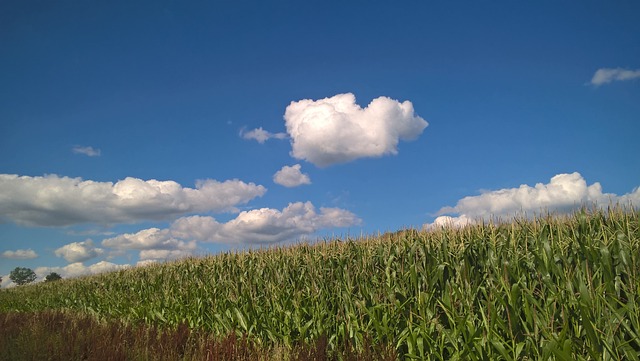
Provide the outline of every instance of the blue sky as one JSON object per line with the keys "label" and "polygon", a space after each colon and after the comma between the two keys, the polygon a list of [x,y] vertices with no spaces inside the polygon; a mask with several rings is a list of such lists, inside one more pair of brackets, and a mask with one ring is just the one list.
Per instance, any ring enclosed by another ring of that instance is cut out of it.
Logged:
{"label": "blue sky", "polygon": [[17,266],[34,268],[40,278],[53,271],[69,277],[180,257],[323,238],[465,223],[543,209],[565,212],[580,204],[640,203],[640,145],[640,4],[632,1],[453,2],[391,1],[318,2],[174,1],[15,1],[0,4],[0,273],[6,288],[10,271]]}

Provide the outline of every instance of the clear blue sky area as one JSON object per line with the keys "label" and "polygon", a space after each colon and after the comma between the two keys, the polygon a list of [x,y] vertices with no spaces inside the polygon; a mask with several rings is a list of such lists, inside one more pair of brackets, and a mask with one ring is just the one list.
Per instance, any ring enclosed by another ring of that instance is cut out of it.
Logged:
{"label": "clear blue sky area", "polygon": [[544,211],[568,212],[583,204],[640,206],[640,4],[636,1],[437,1],[25,1],[0,2],[0,272],[3,287],[11,286],[8,273],[17,266],[33,268],[41,279],[51,271],[70,277],[183,257],[341,236],[356,236],[413,227],[458,226],[489,218]]}

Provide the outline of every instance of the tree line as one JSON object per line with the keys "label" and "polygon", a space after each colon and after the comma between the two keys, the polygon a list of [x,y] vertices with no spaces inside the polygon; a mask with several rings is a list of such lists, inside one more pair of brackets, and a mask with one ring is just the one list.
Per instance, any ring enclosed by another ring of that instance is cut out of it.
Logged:
{"label": "tree line", "polygon": [[[35,272],[29,268],[17,267],[10,272],[9,279],[14,283],[19,286],[31,283],[35,281],[37,277]],[[63,278],[56,272],[52,272],[45,277],[45,282],[49,282],[56,281]],[[0,277],[0,284],[2,281],[2,277]]]}

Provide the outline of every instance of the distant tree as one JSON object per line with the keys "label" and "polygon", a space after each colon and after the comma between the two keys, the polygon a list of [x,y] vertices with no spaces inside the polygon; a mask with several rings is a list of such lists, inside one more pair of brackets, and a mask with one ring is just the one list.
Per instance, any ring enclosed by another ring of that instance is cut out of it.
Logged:
{"label": "distant tree", "polygon": [[0,286],[1,288],[2,279],[1,275],[0,278]]}
{"label": "distant tree", "polygon": [[62,277],[57,273],[55,272],[53,272],[46,276],[45,281],[46,282],[51,282],[56,281],[62,279]]}
{"label": "distant tree", "polygon": [[34,281],[37,277],[34,271],[28,268],[16,267],[10,274],[9,278],[10,278],[12,282],[18,285],[22,285],[30,283]]}

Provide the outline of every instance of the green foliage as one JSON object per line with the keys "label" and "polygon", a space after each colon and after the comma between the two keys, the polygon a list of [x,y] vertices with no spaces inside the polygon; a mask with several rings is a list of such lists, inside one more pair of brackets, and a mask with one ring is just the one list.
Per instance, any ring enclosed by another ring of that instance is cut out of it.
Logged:
{"label": "green foliage", "polygon": [[34,271],[28,268],[17,267],[10,272],[9,278],[17,285],[24,285],[33,282],[37,277]]}
{"label": "green foliage", "polygon": [[58,273],[54,272],[51,273],[45,277],[45,282],[51,282],[61,280],[62,278]]}
{"label": "green foliage", "polygon": [[638,211],[611,209],[607,211],[580,212],[568,217],[537,217],[530,220],[516,219],[509,223],[489,223],[457,229],[450,228],[428,231],[409,230],[381,237],[339,240],[190,259],[161,265],[153,265],[79,279],[65,280],[54,286],[47,283],[0,291],[0,311],[34,311],[46,309],[72,309],[102,317],[176,328],[180,323],[222,337],[231,334],[245,336],[266,347],[310,344],[325,338],[329,350],[337,350],[347,344],[361,350],[373,345],[391,346],[405,359],[438,360],[537,360],[640,359],[640,228]]}

